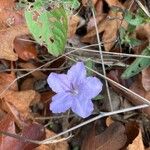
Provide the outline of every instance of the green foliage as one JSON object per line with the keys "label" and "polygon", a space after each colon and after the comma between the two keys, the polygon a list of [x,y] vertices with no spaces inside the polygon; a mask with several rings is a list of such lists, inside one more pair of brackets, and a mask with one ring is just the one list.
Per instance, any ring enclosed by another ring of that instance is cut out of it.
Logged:
{"label": "green foliage", "polygon": [[[87,59],[87,61],[85,63],[86,67],[87,67],[91,69],[93,69],[94,64],[91,58]],[[87,74],[88,76],[92,76],[93,74],[93,72],[91,70],[87,69]]]}
{"label": "green foliage", "polygon": [[[138,57],[140,58],[136,58],[134,62],[128,67],[122,75],[122,78],[127,79],[137,74],[145,68],[149,66],[150,66],[150,58],[146,58]],[[150,56],[150,46],[149,46],[145,49],[144,49],[142,53],[141,54],[141,55]]]}
{"label": "green foliage", "polygon": [[67,35],[68,25],[67,16],[68,10],[64,9],[67,8],[70,10],[72,8],[77,7],[78,1],[76,0],[66,0],[62,1],[58,0],[54,1],[55,0],[37,0],[33,3],[28,3],[27,8],[25,11],[25,16],[27,24],[28,27],[34,38],[39,44],[44,45],[47,47],[49,53],[55,56],[57,56],[63,53],[64,52],[64,48],[67,40]]}
{"label": "green foliage", "polygon": [[131,47],[137,46],[141,44],[141,41],[135,38],[130,37],[130,28],[127,32],[122,26],[120,29],[120,34],[121,44],[129,45],[130,48],[133,48]]}
{"label": "green foliage", "polygon": [[126,11],[124,18],[130,25],[137,26],[143,23],[144,22],[144,18],[139,15],[138,14],[134,16],[135,15],[130,12],[130,11]]}
{"label": "green foliage", "polygon": [[150,20],[140,8],[139,11],[138,9],[136,15],[132,13],[131,12],[126,10],[124,13],[124,18],[127,22],[128,24],[128,28],[126,29],[125,30],[122,26],[120,29],[120,34],[121,44],[129,45],[130,48],[137,46],[139,46],[141,44],[140,40],[137,39],[132,37],[132,35],[135,31],[136,27],[140,25],[141,24],[145,23],[150,22]]}

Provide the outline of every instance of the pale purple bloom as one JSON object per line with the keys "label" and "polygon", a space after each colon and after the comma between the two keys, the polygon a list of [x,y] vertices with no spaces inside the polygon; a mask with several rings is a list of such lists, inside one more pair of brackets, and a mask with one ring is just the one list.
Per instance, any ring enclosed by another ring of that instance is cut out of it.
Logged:
{"label": "pale purple bloom", "polygon": [[74,65],[68,70],[67,74],[63,74],[51,73],[48,77],[47,81],[50,87],[57,94],[52,97],[52,101],[50,105],[50,110],[54,113],[61,113],[66,111],[71,108],[72,111],[78,115],[84,118],[88,117],[92,113],[93,109],[94,109],[93,104],[91,99],[95,97],[101,92],[102,88],[102,84],[100,80],[98,78],[94,77],[86,77],[86,69],[83,63],[84,62],[79,62]]}

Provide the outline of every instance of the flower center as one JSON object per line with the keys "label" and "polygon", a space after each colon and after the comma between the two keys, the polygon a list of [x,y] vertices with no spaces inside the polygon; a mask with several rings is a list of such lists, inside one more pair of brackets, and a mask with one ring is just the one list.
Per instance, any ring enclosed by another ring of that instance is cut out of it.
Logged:
{"label": "flower center", "polygon": [[74,89],[70,92],[74,95],[78,95],[78,90],[76,89]]}

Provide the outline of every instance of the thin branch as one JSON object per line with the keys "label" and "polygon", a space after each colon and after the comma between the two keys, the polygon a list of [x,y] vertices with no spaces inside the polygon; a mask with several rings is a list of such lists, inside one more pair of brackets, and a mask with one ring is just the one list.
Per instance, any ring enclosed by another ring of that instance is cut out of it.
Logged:
{"label": "thin branch", "polygon": [[[106,76],[105,66],[104,63],[102,49],[100,43],[101,45],[101,42],[99,36],[98,28],[95,15],[93,8],[92,6],[91,10],[92,8],[92,12],[94,20],[94,21],[96,32],[97,40],[99,44],[98,46],[99,48],[99,52],[102,64],[102,68],[104,76]],[[106,88],[107,93],[110,106],[110,110],[113,111],[113,107],[111,99],[110,94],[109,88],[107,80],[105,80]]]}

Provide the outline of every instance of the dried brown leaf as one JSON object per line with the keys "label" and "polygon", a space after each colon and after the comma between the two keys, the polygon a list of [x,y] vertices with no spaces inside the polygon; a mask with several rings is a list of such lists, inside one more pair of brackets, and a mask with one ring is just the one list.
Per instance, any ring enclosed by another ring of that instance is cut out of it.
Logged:
{"label": "dried brown leaf", "polygon": [[[144,104],[143,103],[143,101],[141,99],[134,95],[129,92],[127,92],[118,86],[117,86],[112,83],[110,83],[112,87],[115,92],[122,95],[133,104],[136,105]],[[138,79],[137,77],[136,80],[131,84],[129,88],[130,88],[130,90],[138,94],[143,97],[148,99],[149,101],[150,99],[149,95],[150,91],[147,92],[143,87],[142,82],[141,84],[141,79],[140,75]],[[129,83],[131,82],[129,80],[128,83],[125,83],[128,81],[120,80],[120,74],[119,77],[117,73],[116,76],[114,70],[110,75],[110,72],[108,76],[110,76],[108,77],[115,81],[125,86],[128,86],[128,84]],[[149,107],[147,108],[141,109],[143,112],[148,114],[149,116],[150,114],[150,109]]]}
{"label": "dried brown leaf", "polygon": [[[69,149],[68,144],[65,140],[64,142],[60,142],[53,144],[41,145],[38,147],[33,150],[68,150]],[[46,138],[48,138],[52,136],[57,135],[55,133],[47,129],[46,132]]]}
{"label": "dried brown leaf", "polygon": [[139,133],[137,137],[133,140],[132,144],[129,144],[129,147],[128,145],[127,150],[145,150],[142,138],[142,134],[140,129],[139,132]]}
{"label": "dried brown leaf", "polygon": [[24,23],[23,11],[22,10],[18,10],[16,9],[16,5],[14,0],[1,0],[0,3],[0,29],[1,29],[12,26]]}
{"label": "dried brown leaf", "polygon": [[[17,139],[12,137],[6,136],[1,136],[3,137],[0,145],[0,149],[3,150],[11,150],[9,149],[18,150],[30,150],[38,146],[38,145],[28,142],[26,142],[20,139],[20,140]],[[23,137],[25,137],[32,140],[43,140],[45,137],[45,131],[43,126],[39,124],[36,123],[32,123],[34,124],[31,124],[25,127],[24,128],[20,134]],[[8,125],[5,130],[1,128],[0,128],[3,132],[4,131],[11,133],[16,134],[15,131],[15,126],[13,121],[10,122],[7,118],[7,123],[6,121],[0,122],[0,123],[7,124],[9,123],[9,127]]]}
{"label": "dried brown leaf", "polygon": [[35,78],[31,77],[26,79],[22,82],[20,89],[23,90],[33,90],[34,88],[34,84],[36,80]]}
{"label": "dried brown leaf", "polygon": [[[20,37],[16,37],[14,41],[14,47],[15,51],[18,55],[18,57],[26,61],[30,60],[31,59],[35,59],[37,57],[37,53],[36,48],[34,43],[27,41],[28,39],[29,41],[29,37],[25,36],[18,36]],[[20,40],[23,39],[25,40]]]}
{"label": "dried brown leaf", "polygon": [[116,6],[117,7],[123,8],[123,5],[118,1],[120,0],[105,0],[109,6],[110,7]]}
{"label": "dried brown leaf", "polygon": [[19,91],[21,92],[15,91],[7,91],[3,97],[4,100],[15,106],[15,107],[21,114],[23,116],[26,118],[30,112],[30,110],[29,106],[30,106],[35,103],[39,102],[40,98],[40,97],[39,93],[36,92],[32,90],[28,90],[26,91]]}
{"label": "dried brown leaf", "polygon": [[12,61],[16,61],[18,59],[18,55],[13,51],[14,45],[13,43],[15,38],[18,36],[25,35],[23,34],[28,34],[29,32],[27,28],[28,27],[23,25],[19,25],[17,26],[16,26],[2,30],[0,32],[0,42],[1,40],[0,49],[0,59],[4,59]]}
{"label": "dried brown leaf", "polygon": [[[31,73],[35,79],[45,79],[47,76],[39,70],[38,70],[36,71],[35,71]],[[35,69],[38,67],[32,63],[19,63],[19,66],[24,69]],[[30,71],[32,70],[28,70],[26,71]]]}
{"label": "dried brown leaf", "polygon": [[107,150],[111,148],[111,150],[121,149],[125,144],[127,139],[127,136],[125,134],[125,128],[121,123],[117,122],[116,122],[114,123],[113,123],[102,133],[98,135],[95,134],[94,131],[91,131],[88,135],[86,139],[87,140],[82,143],[85,145],[83,145],[81,150]]}
{"label": "dried brown leaf", "polygon": [[136,35],[138,39],[143,40],[149,40],[150,42],[150,23],[146,23],[148,24],[143,24],[137,27],[136,31]]}
{"label": "dried brown leaf", "polygon": [[76,15],[72,15],[69,20],[69,24],[68,37],[70,38],[74,36],[77,29],[77,27],[78,23],[79,25],[80,17]]}
{"label": "dried brown leaf", "polygon": [[[122,20],[122,13],[118,12],[116,12],[110,11],[108,14],[109,18],[107,17],[100,22],[99,21],[98,28],[98,33],[99,33],[103,32],[102,41],[104,42],[104,46],[106,51],[110,51],[113,46],[114,45],[117,38],[117,33],[119,28],[120,28],[122,25],[125,29],[127,25],[125,21],[123,20],[122,22],[121,18]],[[96,36],[96,32],[95,27],[93,27],[88,31],[87,35],[85,35],[82,39],[81,38],[82,42],[91,43],[91,44],[95,42]]]}
{"label": "dried brown leaf", "polygon": [[142,136],[141,130],[139,126],[136,122],[128,122],[126,125],[126,131],[128,139],[127,144],[127,150],[144,150],[144,146]]}
{"label": "dried brown leaf", "polygon": [[[15,135],[15,124],[13,116],[10,114],[9,114],[5,115],[5,116],[0,122],[0,130],[3,131],[11,133],[14,133]],[[1,135],[0,138],[0,149],[2,150],[6,149],[4,150],[8,150],[9,145],[13,140],[14,138],[7,136]]]}
{"label": "dried brown leaf", "polygon": [[146,91],[150,91],[150,66],[149,68],[143,69],[142,72],[142,84],[144,88]]}
{"label": "dried brown leaf", "polygon": [[9,103],[10,102],[3,101],[2,103],[2,107],[4,111],[12,115],[14,119],[16,124],[21,128],[22,128],[27,125],[27,120],[25,120],[29,118],[25,118],[21,116],[20,115],[19,111],[17,110],[15,106]]}
{"label": "dried brown leaf", "polygon": [[[0,93],[13,82],[16,78],[16,77],[15,73],[12,72],[11,74],[5,73],[0,73]],[[10,90],[18,91],[16,90],[18,90],[18,86],[16,81],[10,88]]]}

